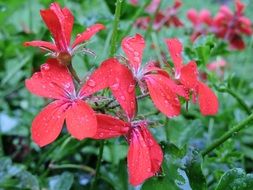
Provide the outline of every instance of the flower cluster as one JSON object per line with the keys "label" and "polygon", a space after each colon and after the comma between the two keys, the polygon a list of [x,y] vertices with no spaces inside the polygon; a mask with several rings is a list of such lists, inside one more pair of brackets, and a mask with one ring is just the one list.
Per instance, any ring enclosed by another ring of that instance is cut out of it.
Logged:
{"label": "flower cluster", "polygon": [[192,42],[199,36],[203,34],[211,33],[215,34],[219,38],[221,38],[229,42],[230,46],[235,49],[241,50],[245,48],[245,45],[241,36],[245,35],[249,36],[252,35],[251,21],[244,14],[245,5],[239,0],[235,0],[235,11],[233,12],[225,5],[221,6],[217,14],[213,18],[208,10],[201,10],[198,14],[196,10],[192,9],[187,12],[187,18],[192,22],[193,28],[193,32],[191,38]]}
{"label": "flower cluster", "polygon": [[[161,148],[152,135],[148,128],[149,121],[144,118],[140,120],[137,117],[137,107],[136,88],[140,88],[142,93],[149,95],[156,108],[165,115],[170,118],[180,115],[181,106],[180,97],[188,101],[198,102],[202,115],[213,115],[217,113],[218,109],[218,101],[216,96],[208,86],[199,80],[198,72],[196,63],[192,61],[187,64],[183,64],[182,53],[183,49],[182,45],[178,39],[167,39],[166,43],[175,68],[173,72],[169,73],[152,61],[142,65],[143,51],[145,47],[145,40],[139,33],[132,37],[125,37],[122,41],[122,49],[127,57],[122,59],[114,58],[110,58],[102,62],[100,66],[90,75],[86,81],[82,81],[82,85],[78,86],[73,82],[72,75],[68,67],[71,63],[72,56],[76,53],[78,48],[84,48],[84,43],[105,26],[99,24],[93,25],[84,32],[77,36],[76,40],[70,46],[70,40],[73,23],[73,17],[70,11],[66,8],[61,8],[57,3],[53,3],[48,10],[41,10],[41,16],[49,29],[54,39],[53,43],[39,41],[26,42],[25,45],[32,46],[36,46],[49,51],[52,58],[49,59],[41,66],[40,71],[34,73],[32,77],[26,80],[26,88],[32,93],[36,95],[54,100],[45,107],[35,118],[32,123],[31,133],[33,141],[40,146],[44,146],[53,142],[59,135],[65,121],[68,132],[75,138],[81,140],[85,138],[101,139],[116,138],[114,137],[124,136],[129,144],[128,156],[127,157],[130,182],[133,185],[141,184],[144,180],[154,175],[159,172],[163,159],[163,153]],[[93,98],[97,92],[105,89],[109,89],[116,100],[124,111],[125,115],[118,117],[110,115],[110,111],[105,108],[101,111],[94,109]]]}
{"label": "flower cluster", "polygon": [[[178,9],[180,8],[182,4],[181,0],[175,0],[173,6],[171,7],[166,8],[166,9],[161,11],[157,11],[160,5],[160,0],[153,0],[146,9],[146,12],[150,14],[155,14],[154,19],[153,26],[152,26],[154,30],[160,30],[163,26],[170,27],[170,26],[181,27],[183,26],[183,24],[179,18],[177,16]],[[143,30],[148,29],[150,23],[152,19],[150,15],[148,16],[142,17],[137,19],[135,23],[135,26],[138,28],[145,29]],[[137,4],[137,2],[132,2],[133,4]]]}

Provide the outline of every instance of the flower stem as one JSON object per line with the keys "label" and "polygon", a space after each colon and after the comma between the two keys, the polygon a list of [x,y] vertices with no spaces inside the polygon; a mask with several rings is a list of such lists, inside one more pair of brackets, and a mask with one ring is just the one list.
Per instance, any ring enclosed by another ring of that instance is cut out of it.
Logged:
{"label": "flower stem", "polygon": [[[118,26],[120,21],[121,9],[123,1],[124,0],[117,0],[116,5],[114,21],[113,26],[113,30],[111,38],[111,45],[109,55],[109,57],[113,57],[116,51],[116,46],[118,34]],[[100,143],[99,153],[96,167],[96,171],[94,179],[91,185],[90,190],[95,190],[97,185],[97,183],[99,176],[100,168],[102,160],[103,153],[104,147],[104,140],[101,140]]]}
{"label": "flower stem", "polygon": [[155,46],[155,52],[157,56],[161,66],[162,64],[163,66],[164,62],[163,59],[161,55],[161,51],[157,36],[155,32],[152,32],[151,34],[152,40]]}
{"label": "flower stem", "polygon": [[88,172],[92,175],[96,174],[95,173],[95,170],[92,168],[88,166],[84,165],[67,164],[55,165],[57,164],[55,164],[50,164],[49,167],[51,169],[77,169],[82,170],[86,172]]}
{"label": "flower stem", "polygon": [[116,47],[118,35],[118,28],[120,20],[121,10],[122,5],[123,1],[124,0],[117,0],[116,5],[115,14],[113,26],[113,31],[111,39],[111,49],[110,47],[109,57],[113,57],[116,51]]}
{"label": "flower stem", "polygon": [[215,87],[218,91],[223,93],[227,93],[234,97],[241,106],[245,111],[247,114],[251,114],[251,110],[250,109],[240,96],[235,92],[231,89],[227,88],[222,88],[215,86]]}
{"label": "flower stem", "polygon": [[92,182],[90,190],[95,190],[97,185],[97,181],[99,177],[99,173],[102,159],[104,147],[104,140],[101,140],[100,143],[99,153],[96,167],[95,176],[93,182]]}
{"label": "flower stem", "polygon": [[201,154],[203,157],[205,156],[225,142],[227,140],[237,134],[237,132],[238,132],[243,129],[252,121],[253,121],[253,113],[251,113],[248,117],[239,123],[235,126],[233,127],[227,132],[219,138],[216,140],[209,146],[204,150],[201,153]]}
{"label": "flower stem", "polygon": [[68,65],[68,68],[70,72],[74,78],[78,83],[79,85],[81,82],[81,81],[73,67],[71,63]]}
{"label": "flower stem", "polygon": [[121,39],[123,38],[130,33],[133,28],[133,26],[137,19],[144,11],[150,3],[152,1],[150,0],[149,0],[144,3],[146,4],[144,4],[139,8],[131,19],[132,23],[130,24],[129,25],[127,29],[125,31],[121,37]]}

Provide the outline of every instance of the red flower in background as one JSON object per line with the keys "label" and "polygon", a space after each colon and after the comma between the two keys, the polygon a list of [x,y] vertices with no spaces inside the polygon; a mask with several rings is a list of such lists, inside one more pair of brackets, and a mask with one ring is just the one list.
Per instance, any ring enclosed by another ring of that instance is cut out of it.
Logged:
{"label": "red flower in background", "polygon": [[[172,7],[168,7],[167,9],[163,11],[159,11],[156,13],[153,25],[153,29],[155,30],[159,30],[164,26],[170,27],[171,26],[179,27],[183,26],[183,24],[179,19],[177,16],[178,9],[180,8],[182,4],[180,0],[175,0],[174,4]],[[145,17],[142,17],[138,19],[135,23],[135,26],[142,29],[147,29],[151,21],[151,17],[149,16]],[[152,1],[152,2],[148,8],[147,7],[147,12],[152,13],[154,13],[156,10],[158,6],[159,8],[160,1]]]}
{"label": "red flower in background", "polygon": [[159,145],[155,140],[150,132],[147,128],[147,121],[135,121],[127,122],[123,121],[111,116],[102,114],[97,114],[98,129],[96,135],[92,138],[99,139],[103,139],[112,138],[120,136],[125,136],[128,142],[130,147],[129,147],[127,159],[128,163],[129,179],[130,183],[135,186],[141,184],[145,180],[153,176],[159,172],[162,163],[163,157],[163,153]]}
{"label": "red flower in background", "polygon": [[181,54],[183,50],[182,45],[178,39],[167,39],[166,42],[167,46],[175,67],[175,78],[190,92],[192,92],[193,101],[195,102],[195,99],[197,95],[201,113],[204,115],[215,115],[218,111],[218,100],[216,96],[209,87],[200,81],[199,82],[198,76],[198,72],[196,63],[193,61],[190,62],[186,65],[183,64],[183,60]]}
{"label": "red flower in background", "polygon": [[[66,66],[59,64],[56,59],[49,59],[46,63],[41,66],[41,71],[34,73],[32,77],[26,80],[26,88],[32,93],[43,97],[56,99],[43,109],[34,119],[32,125],[32,140],[40,146],[44,146],[54,141],[60,133],[65,119],[66,119],[67,128],[72,136],[80,140],[85,138],[95,136],[97,129],[97,123],[95,113],[85,101],[89,96],[96,92],[108,87],[110,85],[105,77],[100,75],[98,78],[94,78],[83,85],[80,91],[76,94],[72,78]],[[114,73],[111,72],[112,68],[107,73],[112,77],[111,83],[115,83],[114,78],[116,78],[115,74],[123,75],[127,75],[127,72],[131,74],[126,67],[118,63],[113,59],[108,59],[102,63],[102,66],[109,65],[113,65]]]}
{"label": "red flower in background", "polygon": [[240,0],[236,0],[235,3],[235,10],[234,14],[227,6],[222,6],[219,11],[217,15],[214,18],[213,27],[214,25],[216,35],[221,38],[225,39],[226,40],[230,43],[231,47],[240,50],[245,48],[245,45],[242,38],[242,35],[246,35],[248,36],[252,35],[252,33],[251,22],[249,18],[245,17],[243,12],[244,12],[245,5],[240,2]]}
{"label": "red flower in background", "polygon": [[199,12],[199,14],[195,9],[191,9],[187,11],[187,18],[189,19],[193,26],[193,32],[191,36],[191,41],[196,41],[194,40],[200,36],[200,35],[204,34],[204,35],[210,32],[212,32],[212,28],[213,20],[210,12],[209,11],[209,10],[204,9]]}
{"label": "red flower in background", "polygon": [[77,35],[77,37],[71,45],[71,35],[74,22],[74,18],[72,14],[69,9],[65,8],[61,8],[58,3],[52,3],[49,9],[39,11],[43,20],[47,26],[51,33],[53,37],[54,42],[37,41],[25,42],[24,45],[27,46],[33,46],[38,47],[49,52],[52,57],[57,57],[60,62],[64,64],[69,64],[71,60],[71,56],[81,51],[87,51],[83,48],[85,44],[83,44],[99,31],[105,28],[102,24],[97,24],[93,25],[88,28],[82,33]]}

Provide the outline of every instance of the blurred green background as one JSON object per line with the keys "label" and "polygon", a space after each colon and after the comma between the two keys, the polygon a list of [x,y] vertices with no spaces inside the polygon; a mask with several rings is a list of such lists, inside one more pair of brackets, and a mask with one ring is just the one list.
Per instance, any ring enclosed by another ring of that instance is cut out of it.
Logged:
{"label": "blurred green background", "polygon": [[[65,129],[57,141],[41,149],[31,141],[30,129],[32,120],[37,114],[49,101],[30,94],[24,87],[24,80],[32,75],[47,58],[39,49],[23,47],[23,43],[34,39],[50,41],[50,34],[39,15],[39,10],[47,8],[52,1],[46,0],[0,0],[0,7],[0,189],[48,189],[52,190],[87,189],[94,175],[98,150],[99,142],[89,139],[80,141],[70,138]],[[190,8],[200,9],[207,8],[215,15],[222,1],[208,0],[184,0],[178,16],[185,24],[185,28],[163,28],[160,32],[155,34],[160,49],[165,52],[168,59],[170,59],[164,43],[165,38],[176,37],[183,41],[186,49],[185,60],[197,58],[201,72],[208,72],[209,84],[219,97],[220,105],[219,113],[214,117],[202,117],[197,106],[190,103],[188,113],[183,106],[183,115],[172,119],[167,119],[162,114],[150,115],[149,119],[155,121],[152,131],[156,139],[164,145],[165,157],[164,176],[159,177],[167,179],[166,183],[171,187],[167,190],[182,189],[202,189],[204,188],[192,185],[191,176],[202,176],[201,168],[206,180],[198,179],[206,182],[208,189],[215,189],[222,175],[231,168],[242,168],[235,176],[240,172],[253,173],[253,129],[252,124],[229,140],[204,159],[198,158],[196,162],[196,171],[201,172],[201,174],[187,173],[184,157],[190,151],[193,156],[195,151],[203,149],[243,119],[247,117],[249,113],[238,102],[232,92],[247,105],[249,111],[253,110],[253,37],[248,37],[244,39],[247,45],[246,49],[242,51],[226,51],[225,43],[210,36],[199,40],[193,45],[189,40],[189,32],[191,25],[186,17],[186,11]],[[80,0],[66,1],[56,1],[67,7],[73,12],[75,19],[73,37],[94,23],[103,23],[107,29],[99,33],[88,43],[88,47],[96,52],[97,57],[76,55],[73,59],[74,66],[81,77],[86,76],[90,71],[95,69],[109,54],[110,39],[112,32],[114,2],[109,0]],[[98,189],[108,189],[125,190],[134,188],[128,184],[126,164],[127,145],[122,138],[106,141]],[[133,22],[133,15],[138,11],[138,7],[133,7],[126,2],[123,6],[119,32],[121,36]],[[222,57],[229,63],[222,79],[207,70],[205,64]],[[141,117],[156,111],[150,100],[144,99],[139,103],[139,116]],[[144,61],[157,59],[157,53],[149,47],[155,39],[148,35],[146,39],[147,44],[144,55]],[[206,48],[212,42],[216,49],[208,52],[208,61],[204,61],[197,52],[197,48]],[[245,0],[246,8],[246,15],[253,21],[253,3],[249,0]],[[239,189],[253,189],[252,175],[250,179],[243,179]],[[154,178],[142,187],[144,190],[159,188]],[[145,35],[145,31],[133,28],[128,35],[133,35],[137,32]],[[173,4],[172,0],[163,0],[162,8]],[[227,5],[234,9],[232,1],[226,0]],[[229,89],[231,93],[221,92],[221,88]],[[119,47],[117,55],[123,55]],[[146,2],[141,1],[141,5]]]}

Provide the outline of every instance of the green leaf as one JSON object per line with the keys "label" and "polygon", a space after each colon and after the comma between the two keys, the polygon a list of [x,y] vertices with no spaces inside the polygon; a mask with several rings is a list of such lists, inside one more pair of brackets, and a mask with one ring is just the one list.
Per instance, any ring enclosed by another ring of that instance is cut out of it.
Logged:
{"label": "green leaf", "polygon": [[221,178],[215,190],[252,190],[253,184],[253,174],[246,174],[244,170],[240,168],[235,168],[226,172]]}
{"label": "green leaf", "polygon": [[60,175],[54,176],[49,179],[49,190],[69,190],[71,187],[73,183],[74,179],[74,178],[73,174],[68,172],[65,172]]}
{"label": "green leaf", "polygon": [[182,190],[186,189],[199,190],[206,190],[206,181],[201,168],[202,159],[200,157],[197,151],[191,149],[187,150],[185,147],[181,149],[172,144],[164,144],[164,152],[163,173],[164,176],[160,176],[152,178],[144,183],[141,190]]}

